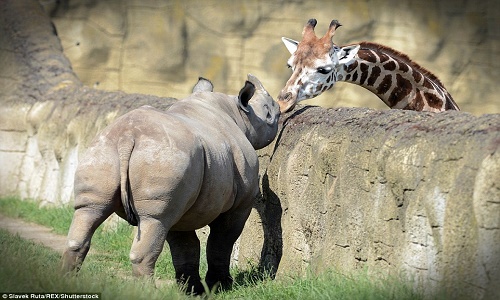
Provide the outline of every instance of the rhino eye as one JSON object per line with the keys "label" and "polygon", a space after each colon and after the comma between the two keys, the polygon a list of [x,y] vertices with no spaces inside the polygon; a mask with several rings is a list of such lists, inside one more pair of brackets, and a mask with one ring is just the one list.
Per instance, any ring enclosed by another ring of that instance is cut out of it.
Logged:
{"label": "rhino eye", "polygon": [[317,70],[317,72],[323,74],[327,74],[331,72],[332,70],[332,68],[330,67],[318,67]]}

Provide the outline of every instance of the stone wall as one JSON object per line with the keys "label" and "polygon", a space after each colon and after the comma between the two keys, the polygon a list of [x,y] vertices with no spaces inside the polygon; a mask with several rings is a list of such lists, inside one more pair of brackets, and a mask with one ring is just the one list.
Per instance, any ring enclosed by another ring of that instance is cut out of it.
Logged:
{"label": "stone wall", "polygon": [[303,107],[282,117],[283,126],[274,144],[261,151],[262,194],[241,238],[238,260],[243,261],[261,259],[261,264],[270,267],[279,266],[278,275],[294,270],[299,273],[320,272],[333,266],[343,272],[366,268],[374,273],[383,272],[414,279],[415,283],[431,295],[439,288],[444,288],[453,295],[468,298],[489,298],[500,291],[500,177],[500,115],[484,115],[478,118],[466,113],[451,112],[435,114],[395,110],[389,111],[349,108],[328,109]]}
{"label": "stone wall", "polygon": [[[294,112],[282,116],[279,135],[273,144],[260,151],[262,196],[257,202],[233,257],[244,266],[247,260],[259,261],[261,265],[276,270],[279,277],[290,272],[322,271],[330,267],[344,273],[367,267],[371,273],[390,273],[409,277],[431,295],[438,289],[446,289],[452,297],[483,299],[499,299],[500,277],[500,114],[476,116],[462,112],[449,112],[437,114],[395,110],[377,110],[349,108],[327,109],[301,106]],[[44,203],[64,204],[72,199],[73,175],[79,156],[97,132],[118,116],[145,103],[164,109],[176,100],[146,95],[104,91],[85,86],[76,77],[48,18],[36,1],[5,0],[0,7],[0,101],[0,196],[11,195],[34,198]],[[233,84],[235,89],[241,86],[242,81]]]}
{"label": "stone wall", "polygon": [[102,91],[83,86],[71,69],[71,64],[63,54],[61,44],[49,19],[36,1],[25,0],[21,1],[13,0],[4,2],[0,7],[0,78],[0,195],[4,196],[13,194],[26,198],[38,199],[43,203],[67,203],[72,199],[73,179],[79,155],[87,146],[98,131],[102,129],[118,116],[132,109],[145,104],[153,104],[159,108],[165,108],[176,99],[119,92]]}
{"label": "stone wall", "polygon": [[[438,76],[463,110],[478,115],[485,113],[500,113],[498,81],[500,77],[500,1],[439,0],[402,1],[398,0],[355,0],[351,1],[331,0],[310,1],[256,0],[244,1],[222,0],[195,1],[129,0],[42,0],[50,14],[61,39],[65,54],[71,62],[75,72],[85,85],[97,88],[180,98],[189,92],[193,81],[200,75],[212,79],[221,92],[234,94],[248,72],[259,77],[272,95],[276,96],[291,74],[286,65],[289,53],[280,41],[283,35],[300,41],[303,27],[309,18],[316,18],[319,22],[316,29],[318,35],[324,35],[331,19],[338,19],[344,26],[339,29],[334,39],[337,44],[348,44],[365,40],[381,43],[403,52]],[[386,109],[385,105],[375,96],[363,88],[346,83],[340,83],[331,90],[308,103],[329,107],[353,106]]]}

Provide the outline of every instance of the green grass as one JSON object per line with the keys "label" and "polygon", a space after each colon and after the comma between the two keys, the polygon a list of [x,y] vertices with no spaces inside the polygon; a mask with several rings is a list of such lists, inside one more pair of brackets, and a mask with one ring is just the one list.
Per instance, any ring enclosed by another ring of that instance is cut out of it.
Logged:
{"label": "green grass", "polygon": [[101,293],[103,299],[187,299],[188,297],[179,292],[175,285],[166,286],[161,288],[154,288],[153,284],[146,281],[134,279],[126,279],[115,276],[113,269],[102,269],[98,275],[88,272],[81,272],[77,277],[67,276],[62,276],[59,271],[60,256],[54,251],[12,235],[0,229],[0,239],[1,243],[0,252],[0,292],[43,293],[61,293],[65,292],[82,293]]}
{"label": "green grass", "polygon": [[[91,251],[77,277],[63,277],[59,274],[60,262],[60,255],[48,249],[0,231],[0,292],[101,292],[104,299],[189,299],[172,283],[165,284],[155,289],[152,284],[131,277],[131,268],[128,256],[133,237],[133,229],[124,222],[119,222],[116,231],[98,229],[93,237]],[[409,284],[395,278],[372,277],[366,271],[354,272],[349,277],[333,271],[326,272],[320,275],[294,276],[290,274],[275,280],[259,276],[255,266],[250,265],[243,269],[231,269],[235,282],[232,290],[210,295],[208,299],[423,299],[422,295],[414,292]],[[71,222],[73,209],[69,207],[56,208],[52,207],[39,208],[35,202],[18,200],[14,198],[0,198],[0,210],[3,214],[24,219],[54,228],[55,232],[65,235]],[[155,277],[172,282],[175,277],[167,245],[156,264]],[[206,272],[206,263],[203,263],[201,274]]]}
{"label": "green grass", "polygon": [[219,294],[220,299],[233,299],[237,298],[246,299],[312,299],[407,299],[421,299],[422,297],[416,294],[408,288],[404,287],[399,283],[399,287],[395,289],[387,284],[379,285],[375,283],[365,275],[358,274],[350,277],[345,277],[339,274],[332,272],[328,272],[317,276],[311,275],[300,278],[293,278],[277,280],[272,281],[268,280],[252,286],[247,286],[241,289],[237,287],[230,291]]}
{"label": "green grass", "polygon": [[[118,267],[131,273],[131,266],[129,258],[129,252],[132,244],[134,227],[130,226],[125,221],[119,220],[115,230],[105,230],[102,225],[97,229],[92,238],[91,251],[92,255],[87,258],[82,267],[82,273],[87,272],[100,272],[105,269]],[[71,222],[74,210],[71,206],[67,205],[62,207],[48,206],[40,207],[35,201],[29,200],[21,200],[10,197],[8,198],[0,198],[0,212],[7,216],[19,218],[52,228],[55,234],[67,235]],[[160,279],[169,278],[174,278],[175,274],[167,244],[156,263],[155,275]],[[202,270],[206,270],[206,264],[202,264]],[[99,262],[96,264],[92,264],[93,261]]]}

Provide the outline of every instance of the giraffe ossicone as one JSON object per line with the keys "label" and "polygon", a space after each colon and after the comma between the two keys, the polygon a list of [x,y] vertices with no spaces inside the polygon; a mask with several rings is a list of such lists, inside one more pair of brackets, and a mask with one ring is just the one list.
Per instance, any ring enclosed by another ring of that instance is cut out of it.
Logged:
{"label": "giraffe ossicone", "polygon": [[331,21],[329,28],[325,35],[319,39],[313,31],[317,23],[316,19],[310,19],[305,26],[302,35],[302,40],[299,42],[283,36],[282,40],[291,55],[287,63],[292,70],[292,75],[278,96],[278,102],[282,113],[292,110],[298,102],[315,97],[334,86],[337,81],[344,81],[359,85],[369,90],[375,94],[389,107],[409,110],[437,112],[447,110],[459,110],[458,106],[438,78],[430,72],[409,59],[407,55],[385,46],[379,44],[366,42],[338,47],[332,40],[336,30],[341,24],[336,20]]}

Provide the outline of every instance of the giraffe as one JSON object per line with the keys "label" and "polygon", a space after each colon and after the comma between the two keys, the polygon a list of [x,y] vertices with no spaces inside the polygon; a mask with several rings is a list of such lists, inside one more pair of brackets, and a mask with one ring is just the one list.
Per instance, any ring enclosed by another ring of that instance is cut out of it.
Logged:
{"label": "giraffe", "polygon": [[336,30],[341,24],[336,20],[332,20],[328,30],[322,38],[318,38],[314,33],[314,29],[317,23],[316,19],[310,19],[305,26],[302,33],[303,37],[301,43],[283,36],[282,40],[291,55],[287,66],[292,69],[293,73],[278,97],[281,112],[286,112],[292,110],[298,102],[315,97],[334,86],[337,81],[344,81],[359,85],[374,93],[388,106],[393,109],[399,109],[438,112],[448,110],[459,110],[459,108],[441,82],[434,74],[414,62],[406,55],[389,47],[374,43],[366,42],[339,47],[333,43],[332,39]]}

